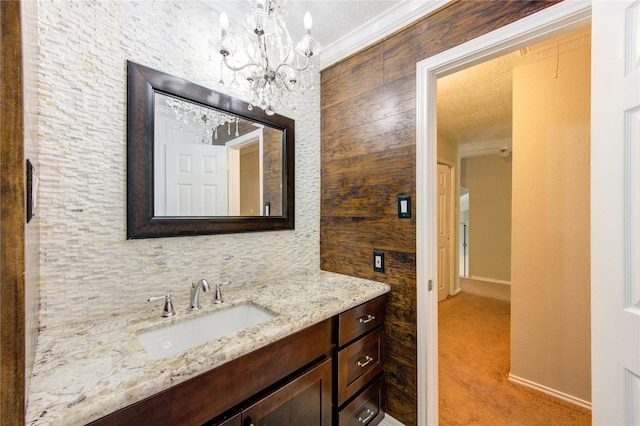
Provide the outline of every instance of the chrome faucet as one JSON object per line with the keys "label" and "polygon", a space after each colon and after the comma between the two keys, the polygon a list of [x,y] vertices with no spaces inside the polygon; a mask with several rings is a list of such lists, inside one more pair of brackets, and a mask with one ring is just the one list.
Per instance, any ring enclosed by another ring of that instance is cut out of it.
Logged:
{"label": "chrome faucet", "polygon": [[196,311],[202,308],[199,302],[199,292],[201,288],[204,293],[210,291],[210,286],[206,279],[201,279],[197,282],[192,284],[190,295],[190,305],[188,309],[190,311]]}

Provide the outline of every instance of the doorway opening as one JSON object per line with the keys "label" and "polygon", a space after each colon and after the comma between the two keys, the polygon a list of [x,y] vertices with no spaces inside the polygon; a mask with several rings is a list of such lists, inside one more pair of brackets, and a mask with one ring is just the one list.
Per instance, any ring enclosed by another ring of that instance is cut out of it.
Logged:
{"label": "doorway opening", "polygon": [[437,294],[429,289],[437,285],[426,285],[430,282],[437,284],[437,249],[435,245],[437,229],[437,219],[434,214],[437,200],[432,194],[437,194],[435,166],[437,154],[435,143],[436,139],[435,87],[437,78],[442,77],[499,55],[584,26],[589,23],[591,10],[588,4],[560,4],[519,21],[517,25],[507,26],[418,63],[417,76],[417,195],[417,232],[418,350],[418,424],[438,424],[437,337]]}
{"label": "doorway opening", "polygon": [[229,167],[228,176],[229,197],[228,195],[229,214],[236,216],[258,216],[262,214],[264,186],[263,177],[263,131],[261,127],[226,144]]}
{"label": "doorway opening", "polygon": [[[539,364],[544,368],[556,368],[555,364],[536,357],[529,359],[518,346],[512,353],[510,342],[526,347],[528,338],[536,339],[535,331],[522,323],[538,321],[534,314],[563,309],[560,303],[548,303],[533,296],[522,297],[530,285],[545,293],[548,285],[562,291],[589,294],[588,267],[582,278],[586,285],[574,288],[563,280],[547,280],[545,275],[558,273],[558,265],[589,261],[589,188],[579,183],[589,179],[589,96],[566,96],[570,90],[588,94],[590,90],[590,27],[586,27],[476,65],[438,80],[438,239],[441,240],[441,224],[447,223],[441,204],[441,159],[451,153],[459,153],[460,185],[475,192],[469,222],[473,223],[470,278],[459,278],[459,289],[444,297],[439,294],[439,354],[440,420],[442,424],[464,424],[476,419],[504,418],[509,423],[537,422],[546,423],[567,415],[575,416],[575,424],[590,424],[590,414],[587,410],[542,394],[534,394],[509,380],[527,374],[535,384],[541,380],[529,371]],[[562,235],[538,236],[556,228],[555,222],[563,224],[563,213],[573,214],[582,227],[583,241]],[[583,130],[570,138],[533,136],[536,128],[544,128],[541,133],[571,126],[581,123]],[[518,286],[517,315],[512,316],[510,294],[512,250],[515,254]],[[577,251],[555,254],[561,261],[557,265],[538,244],[551,251],[567,241],[577,241]],[[553,179],[558,188],[549,188],[545,182],[555,173],[543,169],[553,167],[556,160],[567,172]],[[561,160],[547,158],[546,151],[560,148],[571,152],[573,157]],[[571,374],[585,376],[583,398],[590,397],[589,361],[580,375],[568,369]],[[507,410],[492,406],[491,401],[502,398],[520,403]],[[439,289],[443,275],[442,244],[438,242]],[[553,114],[530,112],[552,101]],[[512,181],[516,182],[515,207],[512,221]],[[558,318],[558,326],[572,327],[571,322]],[[565,120],[568,109],[576,114],[573,120]],[[544,206],[541,200],[559,202],[552,206]],[[467,353],[463,361],[456,356],[459,352]],[[516,369],[512,376],[510,352]],[[573,199],[576,203],[566,212],[562,209],[571,205]],[[450,221],[462,220],[452,213]],[[443,300],[458,293],[454,300]],[[556,65],[561,56],[563,67]],[[516,230],[512,239],[512,224]],[[591,328],[584,327],[588,336]]]}

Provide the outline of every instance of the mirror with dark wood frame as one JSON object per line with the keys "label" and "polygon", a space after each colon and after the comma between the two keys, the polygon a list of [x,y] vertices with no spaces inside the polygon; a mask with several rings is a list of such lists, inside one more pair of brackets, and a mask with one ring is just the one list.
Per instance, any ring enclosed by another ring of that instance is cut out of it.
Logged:
{"label": "mirror with dark wood frame", "polygon": [[259,109],[248,110],[248,103],[189,81],[128,61],[127,150],[127,239],[294,229],[294,120],[277,114],[269,116]]}

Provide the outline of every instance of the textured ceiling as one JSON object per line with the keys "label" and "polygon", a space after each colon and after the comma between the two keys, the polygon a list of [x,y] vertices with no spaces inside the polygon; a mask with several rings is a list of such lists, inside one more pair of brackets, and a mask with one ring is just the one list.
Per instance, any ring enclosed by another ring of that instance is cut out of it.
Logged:
{"label": "textured ceiling", "polygon": [[[515,67],[547,57],[589,42],[590,34],[588,28],[538,44],[530,48],[520,50],[439,79],[438,84],[438,132],[459,145],[462,156],[486,155],[498,151],[503,146],[511,147],[512,71]],[[390,18],[396,19],[398,10],[411,11],[417,4],[438,3],[432,0],[384,0],[380,1],[358,0],[286,0],[285,7],[287,14],[287,26],[294,40],[299,39],[304,31],[302,22],[305,11],[309,11],[313,18],[313,35],[321,44],[325,52],[338,44],[343,44],[359,32],[368,32],[389,23]],[[240,21],[248,11],[248,0],[210,0],[211,8],[216,11],[227,10],[232,20]]]}
{"label": "textured ceiling", "polygon": [[562,72],[561,53],[586,45],[590,43],[590,26],[575,31],[502,56],[439,79],[437,96],[438,108],[437,113],[438,133],[459,145],[461,156],[466,157],[496,153],[502,148],[507,146],[510,151],[512,143],[512,77],[514,68],[552,57],[557,58],[560,53],[558,72]]}
{"label": "textured ceiling", "polygon": [[[303,19],[305,13],[309,11],[313,19],[313,36],[324,46],[329,45],[342,37],[353,29],[361,26],[402,3],[407,3],[413,0],[381,0],[377,1],[361,0],[285,0],[285,10],[288,15],[286,19],[287,28],[295,41],[304,34]],[[238,22],[250,8],[248,0],[209,0],[208,3],[213,10],[220,12],[224,10],[228,13],[233,22],[234,16]]]}
{"label": "textured ceiling", "polygon": [[[324,50],[320,58],[323,68],[334,63],[357,50],[373,42],[447,2],[447,0],[283,0],[285,8],[287,28],[294,41],[299,40],[304,33],[303,20],[304,14],[309,11],[313,19],[312,34]],[[251,7],[251,0],[205,0],[215,12],[226,11],[230,18],[230,22],[238,24],[243,21]],[[348,48],[356,49],[347,53]]]}
{"label": "textured ceiling", "polygon": [[401,2],[396,0],[373,1],[363,0],[288,0],[286,6],[289,16],[286,22],[294,40],[299,38],[303,33],[303,16],[307,10],[312,16],[314,24],[313,29],[313,36],[319,41],[322,46],[328,46],[346,34],[383,14],[390,8],[396,7]]}
{"label": "textured ceiling", "polygon": [[521,58],[520,52],[514,52],[442,78],[437,80],[437,111],[438,133],[446,139],[459,145],[463,157],[474,155],[482,155],[497,151],[502,147],[511,147],[512,119],[512,71],[514,66]]}

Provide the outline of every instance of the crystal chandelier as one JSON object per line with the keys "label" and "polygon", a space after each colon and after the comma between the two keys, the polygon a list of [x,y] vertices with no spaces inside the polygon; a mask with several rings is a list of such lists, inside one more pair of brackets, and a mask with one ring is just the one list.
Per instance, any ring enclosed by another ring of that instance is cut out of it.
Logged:
{"label": "crystal chandelier", "polygon": [[261,108],[269,115],[273,115],[276,109],[283,107],[295,109],[294,93],[314,89],[315,73],[313,58],[321,52],[320,44],[311,37],[312,18],[308,11],[305,15],[304,20],[305,33],[294,48],[291,37],[286,27],[285,21],[284,0],[251,0],[252,10],[248,15],[244,25],[242,38],[238,41],[229,34],[229,20],[225,11],[220,14],[221,38],[218,51],[222,55],[220,84],[224,84],[222,77],[223,64],[233,72],[232,86],[238,87],[236,76],[238,72],[249,82],[250,94],[249,110],[255,107]]}
{"label": "crystal chandelier", "polygon": [[167,99],[166,102],[174,112],[176,118],[181,124],[181,129],[183,124],[191,124],[195,128],[197,137],[200,138],[202,143],[213,144],[213,141],[218,139],[218,128],[226,124],[228,135],[231,135],[231,128],[233,123],[235,123],[235,137],[239,137],[238,121],[237,117],[199,105],[175,99]]}

